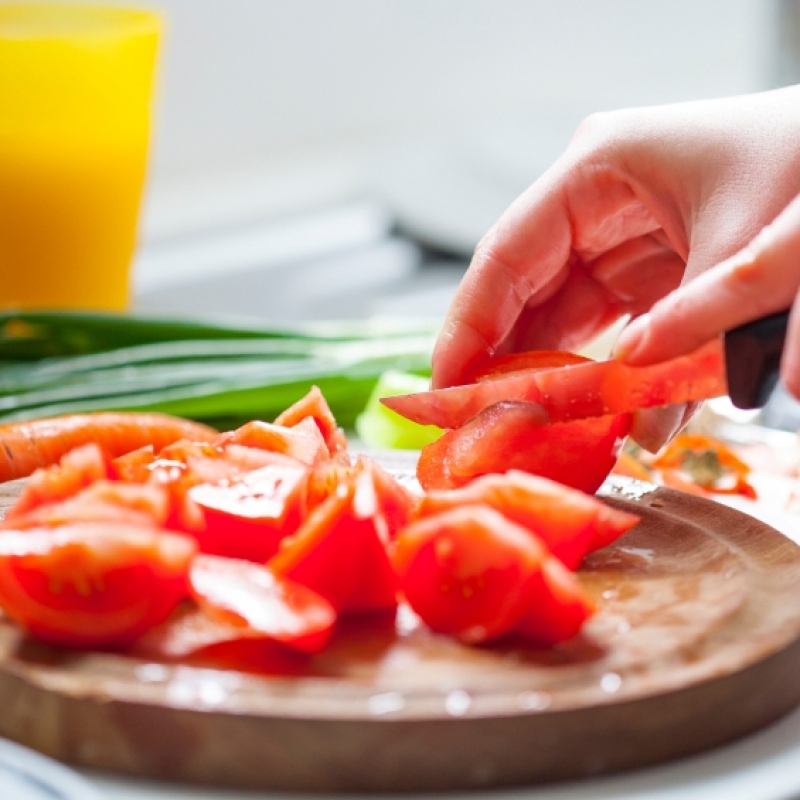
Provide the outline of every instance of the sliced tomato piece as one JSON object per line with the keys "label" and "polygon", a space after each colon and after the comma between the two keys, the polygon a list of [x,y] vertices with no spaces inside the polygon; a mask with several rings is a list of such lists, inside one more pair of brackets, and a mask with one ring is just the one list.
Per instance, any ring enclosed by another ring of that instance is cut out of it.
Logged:
{"label": "sliced tomato piece", "polygon": [[345,462],[337,453],[337,457],[322,463],[313,468],[309,481],[307,497],[307,506],[310,511],[336,492],[340,484],[347,484],[353,481],[356,475],[356,467],[348,458]]}
{"label": "sliced tomato piece", "polygon": [[150,476],[150,466],[156,458],[156,454],[152,445],[148,445],[113,459],[111,463],[111,472],[113,478],[127,482],[142,483],[146,482]]}
{"label": "sliced tomato piece", "polygon": [[237,444],[291,456],[309,465],[314,465],[330,459],[330,453],[317,425],[312,418],[306,418],[291,428],[258,420],[252,421],[233,431],[222,434],[214,441],[219,446]]}
{"label": "sliced tomato piece", "polygon": [[190,662],[219,669],[229,669],[267,675],[296,676],[304,674],[308,663],[308,655],[283,644],[248,626],[210,615],[207,611],[191,603],[184,603],[166,620],[137,639],[127,651],[135,656],[150,660]]}
{"label": "sliced tomato piece", "polygon": [[242,626],[246,626],[262,635],[305,653],[318,653],[324,648],[331,637],[337,614],[327,601],[311,589],[279,576],[266,567],[240,560],[201,555],[195,558],[190,573],[190,587],[195,600],[210,616]]}
{"label": "sliced tomato piece", "polygon": [[162,487],[143,484],[130,484],[118,481],[97,480],[73,496],[57,502],[40,505],[23,514],[16,514],[5,519],[0,525],[3,529],[24,529],[38,527],[54,527],[66,524],[85,522],[107,522],[149,527],[164,526],[171,512],[171,503],[169,495]]}
{"label": "sliced tomato piece", "polygon": [[58,527],[0,532],[0,605],[7,614],[37,638],[55,644],[78,647],[109,646],[127,643],[165,619],[187,593],[189,568],[196,551],[196,543],[189,537],[142,526],[89,522]]}
{"label": "sliced tomato piece", "polygon": [[519,471],[511,471],[505,474],[486,475],[475,479],[462,488],[448,491],[432,491],[420,499],[417,514],[421,517],[429,516],[451,508],[467,505],[483,504],[495,509],[511,520],[536,534],[555,557],[571,569],[575,569],[587,553],[608,545],[636,524],[639,518],[632,514],[610,507],[598,499],[550,480]]}
{"label": "sliced tomato piece", "polygon": [[[418,467],[418,479],[425,490],[459,487],[478,475],[517,469],[539,475],[591,494],[597,490],[611,471],[620,453],[630,427],[631,414],[623,414],[577,420],[573,422],[550,424],[544,408],[537,403],[518,400],[507,400],[490,405],[464,424],[460,416],[455,416],[448,432],[438,440],[423,448]],[[591,360],[567,351],[533,351],[504,356],[494,360],[489,367],[472,375],[476,396],[481,392],[480,387],[500,378],[531,375],[558,367],[583,363]]]}
{"label": "sliced tomato piece", "polygon": [[339,428],[327,402],[318,386],[312,386],[307,394],[279,415],[274,424],[289,427],[294,427],[307,418],[313,419],[319,430],[331,454],[347,449],[347,441],[343,431]]}
{"label": "sliced tomato piece", "polygon": [[514,632],[545,646],[551,646],[570,639],[577,635],[583,624],[595,611],[594,605],[576,577],[557,560],[552,557],[543,563],[541,571],[528,585],[528,598],[525,611],[514,627]]}
{"label": "sliced tomato piece", "polygon": [[306,465],[292,459],[288,463],[266,466],[221,483],[205,483],[195,485],[188,489],[188,497],[202,510],[205,521],[204,529],[195,533],[202,553],[263,562],[275,554],[282,539],[297,530],[305,516],[306,492],[310,471]]}
{"label": "sliced tomato piece", "polygon": [[25,484],[18,499],[6,513],[6,520],[23,514],[39,505],[56,502],[73,495],[96,480],[111,477],[111,465],[109,459],[97,444],[88,444],[76,448],[65,454],[56,465],[36,470],[29,478]]}
{"label": "sliced tomato piece", "polygon": [[370,472],[377,496],[378,506],[386,524],[389,537],[393,538],[400,529],[410,522],[416,511],[420,499],[403,485],[392,475],[370,459],[362,459],[362,468]]}
{"label": "sliced tomato piece", "polygon": [[495,639],[511,631],[526,609],[528,584],[538,573],[547,554],[542,544],[526,530],[485,506],[473,505],[454,508],[417,521],[402,529],[392,549],[392,563],[399,578],[400,588],[411,607],[432,630],[452,635],[462,641],[473,644]]}
{"label": "sliced tomato piece", "polygon": [[619,455],[630,426],[630,416],[603,417],[553,425],[541,424],[541,410],[534,404],[508,401],[491,406],[461,428],[449,431],[422,450],[417,469],[418,480],[425,490],[455,488],[464,485],[477,476],[514,469],[536,474],[590,494],[597,490],[611,471]]}
{"label": "sliced tomato piece", "polygon": [[489,641],[513,632],[542,641],[549,636],[552,643],[573,637],[592,607],[582,602],[578,614],[575,598],[584,599],[580,585],[566,568],[550,554],[536,536],[487,506],[466,504],[419,520],[401,530],[392,552],[392,562],[399,577],[401,591],[413,609],[429,627],[472,644]]}
{"label": "sliced tomato piece", "polygon": [[388,536],[388,528],[382,516],[374,483],[370,472],[362,471],[348,482],[339,484],[335,492],[312,510],[296,534],[283,540],[278,553],[268,562],[268,566],[277,574],[309,587],[327,599],[339,613],[362,612],[390,609],[396,607],[396,581],[385,547]]}

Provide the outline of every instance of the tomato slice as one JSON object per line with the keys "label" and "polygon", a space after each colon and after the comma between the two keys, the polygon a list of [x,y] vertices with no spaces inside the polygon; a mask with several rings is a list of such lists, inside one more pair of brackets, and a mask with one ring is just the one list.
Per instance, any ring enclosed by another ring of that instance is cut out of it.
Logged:
{"label": "tomato slice", "polygon": [[248,626],[218,617],[210,617],[208,612],[191,603],[184,603],[166,620],[143,635],[126,650],[132,655],[148,660],[179,661],[220,669],[227,669],[267,675],[299,676],[307,672],[308,654],[285,645]]}
{"label": "tomato slice", "polygon": [[417,469],[418,480],[425,490],[456,488],[481,475],[504,472],[512,469],[529,472],[590,494],[597,490],[611,471],[620,453],[630,426],[630,415],[596,418],[552,425],[541,424],[540,409],[534,404],[508,401],[497,404],[485,410],[463,427],[449,431],[422,450]]}
{"label": "tomato slice", "polygon": [[165,526],[171,512],[171,498],[164,488],[154,485],[130,484],[117,481],[97,480],[73,496],[57,502],[40,505],[24,513],[8,514],[1,524],[0,528],[20,530],[37,527],[54,527],[65,524],[102,521],[148,527]]}
{"label": "tomato slice", "polygon": [[464,642],[474,644],[489,641],[510,633],[520,634],[541,644],[551,645],[573,637],[593,611],[593,606],[575,577],[528,531],[487,506],[474,505],[452,508],[413,523],[402,530],[392,552],[392,561],[400,580],[401,591],[420,618],[434,630],[452,635]]}
{"label": "tomato slice", "polygon": [[145,527],[105,522],[87,523],[48,528],[0,532],[0,605],[9,616],[38,638],[49,643],[77,647],[110,646],[128,643],[166,618],[187,593],[189,568],[197,547],[190,537]]}
{"label": "tomato slice", "polygon": [[73,495],[96,480],[108,478],[111,474],[111,465],[109,459],[97,444],[88,444],[76,448],[65,454],[56,465],[36,470],[28,479],[13,507],[6,512],[6,519],[12,519],[39,505],[53,503]]}
{"label": "tomato slice", "polygon": [[195,558],[190,571],[190,588],[195,601],[213,618],[247,627],[252,631],[305,653],[316,653],[324,649],[331,636],[336,619],[336,612],[327,601],[311,589],[279,576],[266,567],[241,560],[200,555]]}
{"label": "tomato slice", "polygon": [[529,583],[526,609],[514,628],[515,632],[543,646],[551,646],[570,639],[577,635],[583,624],[594,612],[594,605],[574,574],[568,571],[558,560],[551,558],[544,562],[540,573]]}
{"label": "tomato slice", "polygon": [[277,552],[280,541],[299,527],[305,515],[305,500],[310,468],[292,459],[291,463],[266,466],[221,483],[202,483],[189,488],[188,496],[203,512],[206,526],[195,533],[201,552],[264,563]]}
{"label": "tomato slice", "polygon": [[373,478],[369,471],[361,470],[347,481],[339,485],[333,494],[312,510],[296,534],[283,540],[278,553],[268,562],[268,566],[277,574],[309,587],[324,597],[341,613],[384,610],[396,607],[396,580],[384,545],[388,540],[388,527],[381,511]]}
{"label": "tomato slice", "polygon": [[[475,476],[517,469],[539,475],[591,494],[597,490],[613,468],[630,427],[631,415],[623,414],[577,420],[572,422],[549,424],[546,413],[539,404],[520,400],[508,400],[489,405],[464,424],[459,417],[445,435],[422,450],[417,476],[424,490],[461,487]],[[534,351],[504,356],[494,360],[489,368],[471,375],[475,384],[485,384],[500,378],[529,375],[546,370],[586,362],[591,360],[566,351]]]}
{"label": "tomato slice", "polygon": [[465,505],[487,505],[538,536],[551,553],[570,569],[575,569],[587,553],[608,545],[636,524],[639,518],[632,514],[610,507],[598,499],[550,480],[519,471],[511,471],[505,474],[486,475],[475,479],[462,488],[448,491],[433,491],[420,499],[417,513],[419,517],[431,516],[445,510]]}
{"label": "tomato slice", "polygon": [[347,449],[347,441],[343,431],[339,428],[328,404],[318,386],[312,386],[306,395],[284,411],[276,419],[274,424],[293,428],[307,418],[313,419],[321,433],[330,453],[333,454]]}
{"label": "tomato slice", "polygon": [[553,642],[571,638],[586,618],[591,608],[574,576],[550,554],[536,536],[485,505],[462,505],[416,521],[401,531],[392,550],[392,562],[399,578],[401,591],[413,609],[430,628],[471,644],[489,641],[513,632],[542,641],[548,636]]}
{"label": "tomato slice", "polygon": [[143,483],[147,481],[150,476],[150,466],[156,458],[156,454],[152,445],[148,445],[113,459],[111,463],[111,477],[126,482]]}
{"label": "tomato slice", "polygon": [[222,434],[214,441],[216,445],[238,444],[291,456],[309,465],[314,465],[330,459],[330,452],[316,423],[312,418],[306,418],[291,428],[258,420],[252,421],[233,431]]}

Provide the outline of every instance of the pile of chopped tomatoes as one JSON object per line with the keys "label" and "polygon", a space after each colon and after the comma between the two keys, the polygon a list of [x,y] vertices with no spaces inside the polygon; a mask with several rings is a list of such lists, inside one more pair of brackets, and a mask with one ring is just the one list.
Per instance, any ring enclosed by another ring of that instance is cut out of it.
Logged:
{"label": "pile of chopped tomatoes", "polygon": [[369,458],[351,454],[322,394],[316,388],[271,423],[255,421],[205,442],[179,441],[156,452],[148,447],[111,459],[94,443],[70,451],[59,463],[35,472],[0,526],[0,607],[32,635],[51,643],[73,647],[135,647],[144,642],[164,658],[182,658],[239,643],[263,642],[309,656],[325,648],[341,616],[391,611],[405,601],[431,629],[474,645],[513,633],[547,646],[573,637],[594,610],[574,571],[588,552],[604,547],[633,526],[638,519],[584,493],[520,471],[481,476],[456,488],[416,495]]}

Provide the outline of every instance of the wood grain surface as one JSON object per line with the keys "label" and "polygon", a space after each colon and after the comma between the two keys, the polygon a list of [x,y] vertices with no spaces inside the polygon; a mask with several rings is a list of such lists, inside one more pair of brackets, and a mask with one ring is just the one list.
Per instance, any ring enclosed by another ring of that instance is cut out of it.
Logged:
{"label": "wood grain surface", "polygon": [[[124,654],[70,652],[28,641],[10,622],[0,621],[0,734],[70,764],[154,778],[205,784],[331,792],[443,790],[526,784],[607,773],[676,758],[718,745],[767,725],[800,703],[800,548],[757,520],[708,500],[629,481],[614,485],[606,501],[642,515],[642,523],[614,545],[589,557],[579,573],[600,608],[578,638],[558,648],[542,651],[518,641],[472,649],[428,632],[406,608],[393,617],[346,621],[326,652],[277,676],[249,674],[202,665],[166,664]],[[0,505],[7,506],[19,487],[6,485]]]}

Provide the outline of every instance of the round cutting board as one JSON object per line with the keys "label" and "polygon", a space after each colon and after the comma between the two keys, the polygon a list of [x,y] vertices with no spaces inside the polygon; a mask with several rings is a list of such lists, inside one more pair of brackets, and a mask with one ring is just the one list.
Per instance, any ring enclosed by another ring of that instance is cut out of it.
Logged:
{"label": "round cutting board", "polygon": [[[167,664],[123,654],[74,652],[48,647],[25,638],[14,625],[0,619],[0,734],[68,763],[165,780],[282,790],[347,791],[448,790],[531,783],[600,774],[649,764],[701,751],[756,730],[800,704],[800,548],[764,523],[709,500],[630,481],[609,485],[606,502],[641,515],[641,523],[615,544],[590,556],[578,574],[597,602],[598,612],[577,639],[547,651],[514,640],[472,649],[431,633],[404,607],[394,616],[345,620],[327,651],[306,662],[289,664],[280,675],[248,674],[204,664]],[[1,505],[7,506],[17,489],[8,485]]]}

